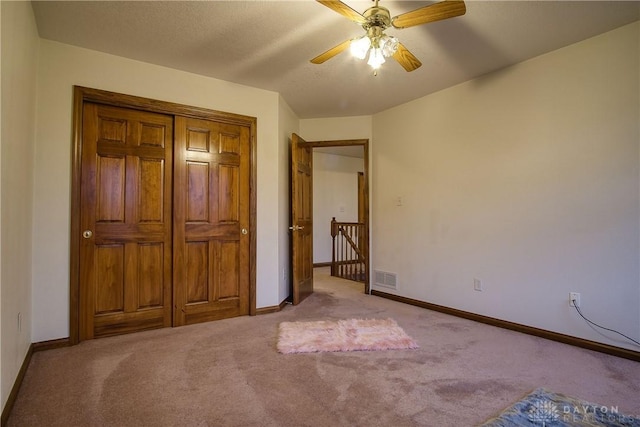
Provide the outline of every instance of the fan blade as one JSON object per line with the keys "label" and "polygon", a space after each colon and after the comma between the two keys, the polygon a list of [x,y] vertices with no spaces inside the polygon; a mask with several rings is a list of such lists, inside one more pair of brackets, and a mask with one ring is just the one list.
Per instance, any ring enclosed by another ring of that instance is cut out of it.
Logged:
{"label": "fan blade", "polygon": [[408,72],[414,71],[422,65],[422,64],[405,46],[398,42],[398,46],[396,52],[393,54],[393,58]]}
{"label": "fan blade", "polygon": [[351,40],[346,40],[340,44],[330,49],[314,58],[309,61],[315,64],[321,64],[326,61],[337,55],[346,49],[350,46]]}
{"label": "fan blade", "polygon": [[441,2],[423,7],[400,15],[392,18],[392,26],[396,28],[405,28],[441,20],[463,15],[466,13],[466,7],[464,1],[454,0],[446,0]]}
{"label": "fan blade", "polygon": [[353,21],[359,24],[367,23],[365,17],[344,3],[338,0],[315,0],[318,2],[340,14]]}

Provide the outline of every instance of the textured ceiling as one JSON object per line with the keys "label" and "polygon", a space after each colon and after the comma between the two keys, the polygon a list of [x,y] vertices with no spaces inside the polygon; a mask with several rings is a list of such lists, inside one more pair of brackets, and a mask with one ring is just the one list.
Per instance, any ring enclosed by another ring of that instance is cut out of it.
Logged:
{"label": "textured ceiling", "polygon": [[[287,1],[145,1],[33,2],[39,34],[43,38],[255,87],[279,92],[300,118],[336,117],[372,114],[507,66],[613,29],[640,19],[640,1],[467,1],[467,13],[463,16],[402,30],[390,29],[386,33],[396,36],[424,65],[409,74],[392,60],[384,64],[376,77],[365,62],[351,57],[347,51],[320,65],[310,64],[310,59],[343,41],[365,33],[361,27],[317,2],[310,0]],[[427,5],[433,2],[381,0],[380,4],[390,9],[392,16]],[[374,4],[370,1],[346,1],[348,5],[361,12]]]}

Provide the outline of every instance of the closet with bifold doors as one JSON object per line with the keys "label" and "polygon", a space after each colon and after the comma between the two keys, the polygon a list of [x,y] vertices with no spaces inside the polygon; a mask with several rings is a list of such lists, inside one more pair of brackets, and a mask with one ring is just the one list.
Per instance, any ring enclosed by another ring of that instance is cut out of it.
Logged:
{"label": "closet with bifold doors", "polygon": [[256,118],[90,89],[75,86],[74,139],[72,182],[71,256],[71,342],[162,327],[183,325],[255,313],[255,162],[254,158]]}

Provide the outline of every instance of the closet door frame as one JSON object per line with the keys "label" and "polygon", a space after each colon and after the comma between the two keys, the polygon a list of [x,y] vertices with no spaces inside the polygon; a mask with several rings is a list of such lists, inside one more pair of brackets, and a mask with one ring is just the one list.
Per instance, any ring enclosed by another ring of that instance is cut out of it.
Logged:
{"label": "closet door frame", "polygon": [[71,345],[79,343],[80,285],[80,266],[79,262],[81,231],[80,219],[82,140],[82,115],[84,103],[89,102],[164,114],[209,120],[219,122],[247,126],[250,130],[250,223],[249,228],[250,238],[249,295],[249,315],[256,315],[256,243],[257,181],[256,177],[257,165],[256,136],[257,118],[190,106],[79,86],[74,86],[73,115],[70,225],[70,296],[69,341]]}

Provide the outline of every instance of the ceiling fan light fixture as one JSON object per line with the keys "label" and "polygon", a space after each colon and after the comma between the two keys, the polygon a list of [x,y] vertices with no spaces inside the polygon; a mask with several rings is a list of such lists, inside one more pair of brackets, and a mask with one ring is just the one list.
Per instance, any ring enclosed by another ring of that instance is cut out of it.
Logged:
{"label": "ceiling fan light fixture", "polygon": [[353,56],[359,59],[364,59],[368,52],[371,45],[371,41],[367,35],[352,40],[350,47],[350,51]]}
{"label": "ceiling fan light fixture", "polygon": [[393,56],[398,48],[398,40],[393,36],[389,36],[383,33],[381,28],[377,27],[371,27],[366,35],[351,40],[350,45],[350,52],[354,57],[362,60],[369,56],[367,64],[376,70],[385,62],[386,58]]}
{"label": "ceiling fan light fixture", "polygon": [[382,48],[377,47],[379,48],[373,48],[370,50],[369,59],[367,63],[369,65],[374,69],[378,69],[385,61],[385,59]]}
{"label": "ceiling fan light fixture", "polygon": [[390,57],[394,55],[398,48],[398,42],[397,38],[393,36],[383,35],[380,40],[380,47],[382,48],[382,52],[385,57]]}

